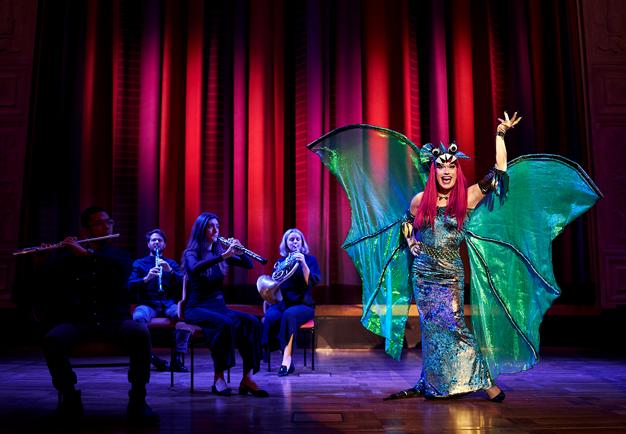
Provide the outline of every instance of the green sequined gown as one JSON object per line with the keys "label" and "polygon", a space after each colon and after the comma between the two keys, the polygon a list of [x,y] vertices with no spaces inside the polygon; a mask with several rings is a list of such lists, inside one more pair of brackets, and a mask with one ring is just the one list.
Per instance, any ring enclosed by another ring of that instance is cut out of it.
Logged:
{"label": "green sequined gown", "polygon": [[415,257],[412,267],[412,281],[415,300],[419,311],[422,339],[422,351],[423,361],[422,372],[416,386],[425,396],[441,397],[488,388],[493,385],[490,376],[489,371],[475,338],[466,325],[464,313],[464,268],[459,252],[459,247],[465,236],[465,229],[458,230],[456,218],[445,215],[445,208],[438,208],[434,226],[427,225],[417,232],[416,236],[429,249],[424,249]]}

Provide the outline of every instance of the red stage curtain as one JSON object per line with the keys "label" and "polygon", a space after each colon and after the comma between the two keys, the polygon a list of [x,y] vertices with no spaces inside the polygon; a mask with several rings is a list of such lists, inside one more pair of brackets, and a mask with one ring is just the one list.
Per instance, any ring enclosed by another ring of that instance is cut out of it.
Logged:
{"label": "red stage curtain", "polygon": [[[504,110],[518,110],[526,120],[508,138],[510,157],[529,152],[557,152],[588,166],[582,91],[576,86],[582,75],[577,10],[571,2],[475,2],[464,0],[411,2],[407,0],[307,0],[172,1],[92,0],[77,9],[70,0],[42,0],[38,36],[38,61],[33,94],[32,136],[28,159],[33,177],[25,181],[31,196],[24,201],[31,219],[23,223],[30,242],[50,233],[43,223],[96,202],[112,209],[125,245],[139,256],[145,249],[143,233],[159,225],[169,234],[168,255],[179,258],[195,217],[205,209],[221,215],[223,235],[239,237],[248,247],[275,261],[282,231],[293,226],[302,229],[321,264],[325,283],[346,290],[324,293],[320,302],[359,301],[359,277],[340,246],[349,228],[350,210],[342,190],[305,145],[333,128],[352,123],[370,123],[400,131],[418,144],[453,140],[473,158],[463,169],[472,181],[493,164],[496,118]],[[582,223],[568,232],[556,248],[558,277],[562,284],[581,287],[589,284],[588,238]],[[271,264],[234,277],[236,283],[253,282],[259,274],[271,270]],[[75,217],[58,224],[58,236],[77,232]],[[371,155],[382,178],[388,170],[384,153]],[[52,167],[66,175],[55,177]],[[57,142],[55,153],[47,147]]]}

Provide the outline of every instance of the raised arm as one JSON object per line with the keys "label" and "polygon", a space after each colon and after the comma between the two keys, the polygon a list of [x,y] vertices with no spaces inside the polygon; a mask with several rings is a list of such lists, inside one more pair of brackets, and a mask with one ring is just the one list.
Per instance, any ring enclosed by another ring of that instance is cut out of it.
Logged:
{"label": "raised arm", "polygon": [[523,117],[517,117],[517,112],[514,113],[513,117],[509,118],[508,114],[505,110],[504,115],[504,119],[498,117],[499,124],[497,128],[495,143],[496,147],[495,158],[496,162],[494,168],[489,171],[486,176],[477,183],[471,185],[468,189],[468,209],[474,209],[488,192],[496,187],[498,174],[507,170],[507,153],[504,138],[507,131],[512,128],[520,122]]}

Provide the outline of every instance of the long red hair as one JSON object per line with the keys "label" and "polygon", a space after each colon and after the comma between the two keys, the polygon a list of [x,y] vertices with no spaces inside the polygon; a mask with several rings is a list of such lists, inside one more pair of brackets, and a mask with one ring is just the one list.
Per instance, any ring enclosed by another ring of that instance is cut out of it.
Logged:
{"label": "long red hair", "polygon": [[[435,162],[433,161],[430,166],[430,170],[426,185],[414,221],[414,227],[419,228],[425,225],[430,225],[434,227],[434,224],[437,212],[437,184]],[[455,184],[450,192],[445,213],[447,215],[456,217],[458,230],[460,230],[467,215],[467,182],[461,167],[460,161],[456,160],[457,179]]]}

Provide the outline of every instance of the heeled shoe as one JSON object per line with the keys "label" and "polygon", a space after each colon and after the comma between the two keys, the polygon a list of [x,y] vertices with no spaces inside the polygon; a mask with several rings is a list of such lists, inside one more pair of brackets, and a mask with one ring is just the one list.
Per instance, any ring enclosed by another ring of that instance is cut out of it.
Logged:
{"label": "heeled shoe", "polygon": [[169,363],[165,360],[160,358],[153,353],[151,355],[151,363],[155,368],[158,372],[162,372],[169,371],[170,369]]}
{"label": "heeled shoe", "polygon": [[281,365],[281,366],[278,371],[278,374],[277,374],[279,377],[286,376],[293,373],[295,371],[295,367],[293,363],[291,363],[288,369],[286,365]]}
{"label": "heeled shoe", "polygon": [[213,385],[211,389],[211,393],[220,396],[231,396],[232,392],[232,388],[228,387],[222,390],[221,391],[217,389],[215,385]]}
{"label": "heeled shoe", "polygon": [[499,394],[491,398],[489,398],[489,401],[497,403],[499,403],[503,402],[506,396],[504,392],[504,391],[501,390]]}
{"label": "heeled shoe", "polygon": [[422,394],[417,388],[413,387],[412,387],[390,395],[382,399],[385,400],[394,400],[412,398],[421,396]]}
{"label": "heeled shoe", "polygon": [[239,394],[241,395],[245,395],[249,394],[255,397],[263,398],[268,397],[269,397],[269,393],[266,391],[262,389],[253,389],[249,386],[247,384],[241,383],[240,382],[239,389]]}

